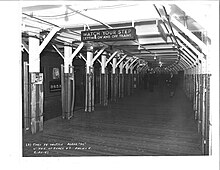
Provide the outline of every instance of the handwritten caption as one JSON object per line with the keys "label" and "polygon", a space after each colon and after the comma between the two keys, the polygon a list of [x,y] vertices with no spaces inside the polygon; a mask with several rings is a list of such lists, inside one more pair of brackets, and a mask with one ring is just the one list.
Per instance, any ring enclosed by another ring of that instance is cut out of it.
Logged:
{"label": "handwritten caption", "polygon": [[32,149],[34,154],[49,154],[51,150],[52,151],[67,150],[89,150],[92,148],[85,145],[87,144],[85,142],[71,143],[38,143],[32,142],[34,143],[25,143],[25,147],[28,148]]}

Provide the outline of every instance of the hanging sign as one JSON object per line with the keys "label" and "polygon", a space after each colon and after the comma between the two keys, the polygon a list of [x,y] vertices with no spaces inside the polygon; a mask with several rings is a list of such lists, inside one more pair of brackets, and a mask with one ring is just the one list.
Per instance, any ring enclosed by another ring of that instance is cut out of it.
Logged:
{"label": "hanging sign", "polygon": [[81,34],[81,41],[85,42],[86,41],[114,41],[131,40],[135,40],[136,38],[136,29],[133,27],[127,27],[127,28],[109,29],[102,30],[98,30],[82,31]]}

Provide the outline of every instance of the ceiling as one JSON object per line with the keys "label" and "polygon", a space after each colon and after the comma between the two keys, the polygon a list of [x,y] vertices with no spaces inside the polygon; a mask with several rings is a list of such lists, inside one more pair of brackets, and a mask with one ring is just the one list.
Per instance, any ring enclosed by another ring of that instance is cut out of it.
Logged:
{"label": "ceiling", "polygon": [[[58,47],[62,52],[64,44],[68,43],[75,48],[81,43],[81,31],[88,30],[94,30],[118,28],[129,27],[135,27],[137,36],[135,40],[125,41],[119,41],[93,42],[92,44],[96,50],[100,50],[103,46],[107,46],[106,50],[110,53],[116,50],[120,50],[122,55],[119,58],[124,54],[131,57],[137,58],[141,61],[147,63],[148,65],[156,70],[167,70],[176,71],[196,65],[201,59],[199,53],[203,54],[205,59],[205,56],[202,46],[211,40],[206,36],[204,36],[204,28],[200,25],[190,16],[186,13],[176,4],[155,5],[147,2],[131,1],[97,1],[100,3],[94,3],[94,1],[73,2],[64,5],[58,4],[52,4],[39,2],[36,4],[29,2],[22,3],[22,31],[23,39],[28,45],[28,40],[27,38],[30,32],[37,34],[42,41],[54,26],[62,28],[50,42]],[[178,26],[169,20],[171,16],[173,21],[177,21],[183,26]],[[191,37],[191,32],[193,32],[201,43],[194,40],[194,36]],[[41,32],[41,34],[36,33]]]}

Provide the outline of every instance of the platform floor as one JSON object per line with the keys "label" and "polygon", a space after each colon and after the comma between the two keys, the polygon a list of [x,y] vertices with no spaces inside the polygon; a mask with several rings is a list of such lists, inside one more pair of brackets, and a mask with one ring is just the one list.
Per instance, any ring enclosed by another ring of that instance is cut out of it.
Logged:
{"label": "platform floor", "polygon": [[76,111],[74,117],[70,120],[63,120],[59,117],[49,120],[44,123],[44,131],[34,135],[28,134],[23,134],[23,156],[109,156],[139,156],[143,155],[148,156],[165,156],[170,155],[175,156],[198,155],[202,155],[200,140],[200,136],[197,132],[197,127],[193,115],[192,107],[182,90],[177,89],[174,97],[170,98],[166,88],[157,88],[152,92],[146,89],[141,89],[131,96],[128,96],[115,103],[111,103],[107,107],[97,106],[95,111],[91,113],[85,113],[83,109]]}

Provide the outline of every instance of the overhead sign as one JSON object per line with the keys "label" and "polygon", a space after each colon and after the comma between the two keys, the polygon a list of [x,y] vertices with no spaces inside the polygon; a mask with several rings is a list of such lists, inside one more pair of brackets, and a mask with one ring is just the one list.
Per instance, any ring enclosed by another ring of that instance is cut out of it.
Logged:
{"label": "overhead sign", "polygon": [[131,40],[135,40],[136,38],[136,31],[134,27],[127,27],[127,28],[109,29],[101,30],[83,31],[81,33],[81,41],[85,42],[86,41],[114,41]]}

